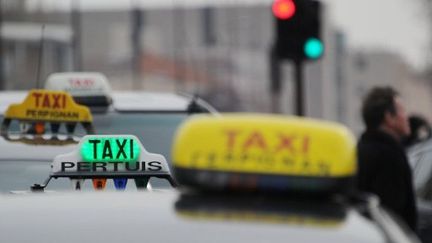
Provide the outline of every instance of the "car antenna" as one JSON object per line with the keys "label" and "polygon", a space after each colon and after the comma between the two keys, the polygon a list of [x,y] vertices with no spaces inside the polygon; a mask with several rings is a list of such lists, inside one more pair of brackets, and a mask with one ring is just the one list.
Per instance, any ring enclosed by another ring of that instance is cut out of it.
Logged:
{"label": "car antenna", "polygon": [[36,82],[36,88],[41,88],[40,86],[41,72],[43,57],[44,51],[45,33],[45,24],[43,24],[41,28],[41,34],[40,43],[38,61],[37,71]]}

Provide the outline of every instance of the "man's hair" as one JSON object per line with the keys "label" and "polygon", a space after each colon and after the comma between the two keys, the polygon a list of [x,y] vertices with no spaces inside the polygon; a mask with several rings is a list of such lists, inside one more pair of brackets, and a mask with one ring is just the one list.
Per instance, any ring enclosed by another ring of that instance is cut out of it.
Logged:
{"label": "man's hair", "polygon": [[378,128],[382,123],[384,119],[386,112],[390,112],[390,113],[395,115],[396,111],[394,99],[400,94],[397,91],[390,87],[386,86],[387,87],[375,87],[370,90],[363,101],[362,110],[362,116],[364,121],[367,128],[368,129]]}

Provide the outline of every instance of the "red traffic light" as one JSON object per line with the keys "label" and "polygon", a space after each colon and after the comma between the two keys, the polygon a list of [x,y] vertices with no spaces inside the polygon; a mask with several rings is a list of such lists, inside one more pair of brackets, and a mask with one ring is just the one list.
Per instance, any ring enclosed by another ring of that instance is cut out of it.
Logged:
{"label": "red traffic light", "polygon": [[293,0],[275,0],[272,6],[272,10],[275,17],[285,20],[290,18],[294,15],[296,10],[296,6]]}

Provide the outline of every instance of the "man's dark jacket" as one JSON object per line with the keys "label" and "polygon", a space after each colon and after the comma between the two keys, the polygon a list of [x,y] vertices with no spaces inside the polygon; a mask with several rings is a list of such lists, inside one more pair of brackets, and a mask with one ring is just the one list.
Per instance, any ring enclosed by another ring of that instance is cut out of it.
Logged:
{"label": "man's dark jacket", "polygon": [[361,137],[358,144],[358,186],[361,191],[370,192],[379,196],[382,203],[385,207],[391,210],[398,215],[414,230],[416,230],[417,220],[417,215],[414,191],[413,193],[412,173],[404,150],[400,143],[396,141],[393,137],[383,131],[375,130],[367,130]]}

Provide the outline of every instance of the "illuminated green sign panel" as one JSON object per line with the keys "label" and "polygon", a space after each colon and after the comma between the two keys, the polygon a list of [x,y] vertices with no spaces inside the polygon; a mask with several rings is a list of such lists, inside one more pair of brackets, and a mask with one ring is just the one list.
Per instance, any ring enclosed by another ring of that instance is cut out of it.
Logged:
{"label": "illuminated green sign panel", "polygon": [[126,137],[106,137],[96,136],[94,137],[89,137],[82,143],[81,148],[81,154],[83,161],[90,162],[96,162],[100,161],[109,162],[135,162],[139,160],[140,152],[140,143],[136,141],[134,137],[124,136]]}

